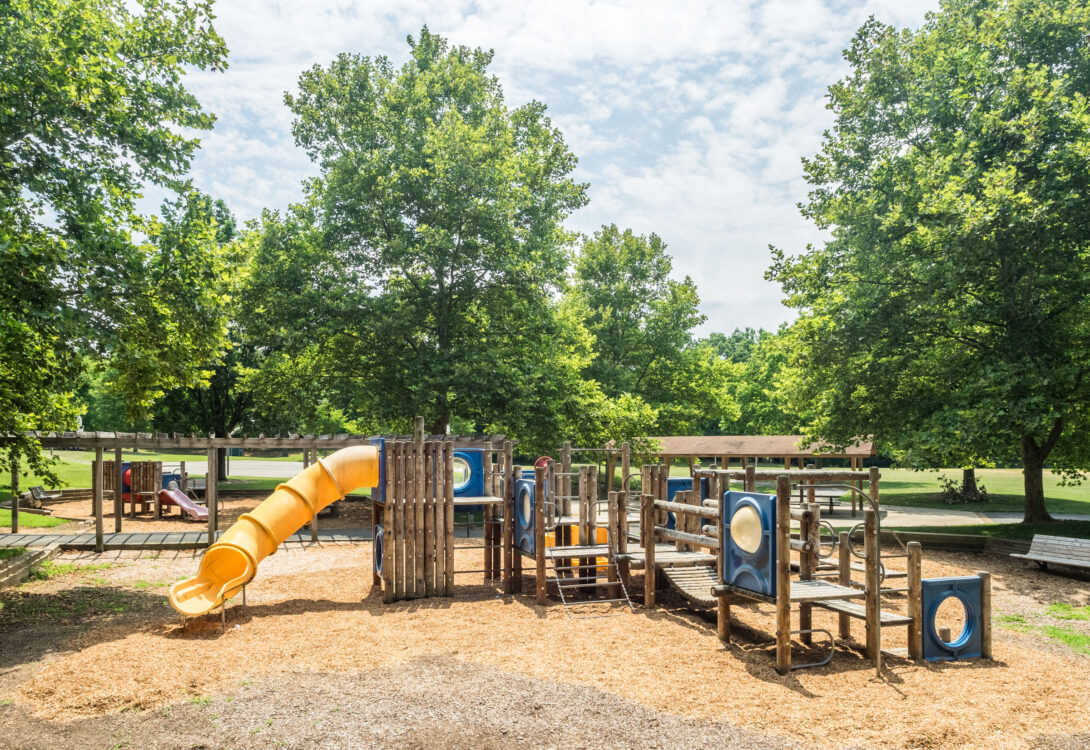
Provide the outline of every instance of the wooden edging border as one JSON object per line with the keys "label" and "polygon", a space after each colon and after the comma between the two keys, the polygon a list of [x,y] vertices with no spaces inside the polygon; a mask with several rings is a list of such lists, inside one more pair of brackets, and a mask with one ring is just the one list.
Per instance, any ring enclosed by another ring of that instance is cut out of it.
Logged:
{"label": "wooden edging border", "polygon": [[61,550],[61,544],[53,543],[45,547],[29,548],[23,554],[0,563],[0,588],[14,586],[23,582],[35,567],[58,554]]}

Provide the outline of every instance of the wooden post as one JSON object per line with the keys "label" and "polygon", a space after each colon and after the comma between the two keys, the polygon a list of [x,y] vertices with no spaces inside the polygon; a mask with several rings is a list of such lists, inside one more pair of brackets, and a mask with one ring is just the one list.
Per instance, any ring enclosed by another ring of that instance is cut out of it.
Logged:
{"label": "wooden post", "polygon": [[121,489],[123,483],[122,448],[116,447],[114,453],[113,476],[113,493],[114,523],[115,533],[119,533],[122,531],[123,511],[123,503]]}
{"label": "wooden post", "polygon": [[644,604],[647,609],[655,608],[656,573],[655,561],[654,500],[654,495],[645,492],[641,497],[641,533],[644,539],[645,558],[644,575]]}
{"label": "wooden post", "polygon": [[[493,527],[493,505],[485,503],[483,507],[482,517],[483,561],[483,579],[486,584],[496,576],[492,565]],[[491,442],[486,442],[482,455],[482,459],[484,475],[484,495],[492,495],[493,460],[493,447]]]}
{"label": "wooden post", "polygon": [[978,575],[980,580],[981,594],[981,658],[993,659],[992,636],[992,603],[991,572],[979,571]]}
{"label": "wooden post", "polygon": [[[216,451],[215,447],[208,447],[206,456],[205,500],[208,512],[206,545],[210,547],[216,540],[215,496],[215,477]],[[120,484],[117,491],[121,491]]]}
{"label": "wooden post", "polygon": [[[512,590],[512,594],[521,594],[523,585],[522,582],[522,573],[523,555],[521,551],[515,548],[513,522],[509,538],[512,553],[512,579],[511,584]],[[513,486],[509,491],[509,509],[512,515],[517,512],[516,507],[517,500]],[[522,477],[522,466],[513,466],[513,475],[516,477]]]}
{"label": "wooden post", "polygon": [[[588,502],[587,523],[588,529],[587,545],[597,545],[597,515],[598,493],[598,470],[597,465],[588,466],[587,477],[588,486],[585,495]],[[597,560],[591,557],[592,572],[597,575]]]}
{"label": "wooden post", "polygon": [[[849,531],[840,531],[838,535],[839,569],[838,584],[849,588],[851,584],[851,554],[849,544]],[[843,639],[850,639],[850,616],[846,614],[839,614],[839,637]]]}
{"label": "wooden post", "polygon": [[395,588],[395,560],[394,551],[396,547],[395,511],[396,505],[394,482],[395,465],[394,460],[393,442],[388,440],[385,443],[385,507],[383,511],[384,530],[383,571],[383,598],[386,603],[394,602]]}
{"label": "wooden post", "polygon": [[872,508],[864,508],[865,578],[866,648],[867,656],[874,660],[876,669],[880,674],[881,664],[881,646],[879,612],[880,606],[879,560],[878,554],[876,515]]}
{"label": "wooden post", "polygon": [[[572,469],[571,456],[571,443],[566,441],[562,443],[561,452],[561,472],[559,494],[561,497],[558,502],[560,515],[566,516],[571,514],[572,477],[571,476]],[[580,511],[580,516],[582,519],[582,511]]]}
{"label": "wooden post", "polygon": [[[12,448],[11,459],[11,492],[12,496],[11,507],[11,533],[18,533],[19,529],[18,525],[19,517],[19,479],[18,460]],[[101,492],[101,480],[99,483],[99,492]],[[101,456],[98,460],[101,462]]]}
{"label": "wooden post", "polygon": [[880,474],[878,467],[871,466],[869,470],[869,492],[872,503],[872,507],[876,508],[880,508],[879,482]]}
{"label": "wooden post", "polygon": [[400,600],[405,598],[407,594],[407,581],[411,581],[411,573],[406,574],[411,568],[412,561],[409,552],[407,528],[408,528],[407,518],[409,509],[406,502],[407,444],[398,441],[393,444],[395,451],[395,492],[396,532],[393,538],[396,544],[395,557],[396,568],[395,591],[395,599]]}
{"label": "wooden post", "polygon": [[103,523],[103,488],[104,480],[103,451],[102,447],[96,447],[94,487],[94,495],[93,500],[95,515],[95,536],[96,552],[100,553],[104,552]]}
{"label": "wooden post", "polygon": [[730,642],[731,636],[730,594],[723,594],[718,597],[717,604],[717,635],[720,640],[724,642]]}
{"label": "wooden post", "polygon": [[545,532],[545,514],[544,510],[545,500],[546,474],[545,467],[535,466],[535,501],[534,506],[535,522],[534,526],[536,561],[536,600],[539,605],[545,605],[547,601],[546,561]]}
{"label": "wooden post", "polygon": [[503,557],[502,564],[503,570],[502,587],[503,593],[509,595],[514,593],[513,587],[514,527],[513,523],[515,510],[513,502],[514,492],[514,484],[517,477],[513,465],[513,442],[505,439],[503,470],[504,480],[501,488],[503,501]]}
{"label": "wooden post", "polygon": [[619,550],[618,544],[619,536],[619,525],[617,501],[617,494],[611,488],[607,493],[607,536],[609,553],[607,557],[607,568],[608,598],[613,599],[618,598],[620,593],[618,570],[618,566],[615,555]]}
{"label": "wooden post", "polygon": [[616,456],[615,451],[611,450],[607,453],[606,460],[606,478],[605,491],[608,493],[613,491],[615,482]]}
{"label": "wooden post", "polygon": [[631,491],[629,484],[629,478],[631,471],[631,447],[630,443],[626,441],[621,444],[621,490],[624,494],[625,504],[625,515],[627,519],[628,507],[628,498]]}
{"label": "wooden post", "polygon": [[908,627],[908,655],[910,659],[918,660],[922,658],[922,633],[923,629],[921,565],[922,549],[920,542],[912,541],[907,544],[907,570],[908,590],[907,613],[912,620]]}
{"label": "wooden post", "polygon": [[434,443],[428,441],[423,444],[423,468],[422,472],[423,488],[422,502],[423,510],[424,568],[424,595],[430,597],[436,595],[435,582],[435,521],[434,480],[432,471],[434,459]]}
{"label": "wooden post", "polygon": [[[815,569],[814,560],[811,554],[803,550],[799,552],[799,571],[801,580],[812,580]],[[812,628],[812,616],[813,604],[808,602],[800,602],[798,607],[799,613],[799,629],[804,631]],[[805,520],[800,522],[800,530],[799,537],[801,541],[808,542],[816,548],[816,540],[811,537],[812,531],[812,524]],[[812,633],[801,632],[800,639],[803,643],[808,645],[812,643]],[[800,507],[813,512],[817,504],[805,503]]]}
{"label": "wooden post", "polygon": [[445,474],[444,486],[445,485],[444,511],[446,519],[446,525],[449,534],[448,539],[449,543],[446,549],[446,561],[445,568],[446,578],[444,590],[446,596],[450,597],[454,596],[454,554],[455,546],[453,542],[454,516],[454,488],[453,473],[454,445],[450,444],[446,453],[444,470]]}
{"label": "wooden post", "polygon": [[453,546],[452,529],[448,528],[446,521],[445,507],[446,489],[445,457],[447,452],[452,449],[452,445],[444,441],[436,442],[434,449],[433,464],[428,472],[434,472],[434,496],[433,505],[435,524],[435,585],[436,593],[445,595],[446,587],[446,559],[448,546]]}
{"label": "wooden post", "polygon": [[[492,512],[492,533],[491,537],[492,555],[492,580],[502,580],[502,518],[503,504],[497,505],[490,505]],[[503,488],[503,474],[504,458],[501,452],[502,446],[497,446],[496,462],[493,467],[499,466],[492,474],[492,484],[488,494],[495,498],[502,498]]]}
{"label": "wooden post", "polygon": [[[690,477],[694,474],[695,468],[696,456],[691,455],[687,457],[688,463],[689,473]],[[667,465],[668,468],[667,475],[669,475],[669,462]]]}
{"label": "wooden post", "polygon": [[424,422],[423,417],[415,417],[414,422],[414,453],[415,464],[414,502],[416,517],[415,526],[416,540],[416,597],[425,596],[426,589],[425,584],[425,547],[426,549],[424,518],[425,514],[424,499],[425,467],[424,444]]}
{"label": "wooden post", "polygon": [[777,671],[781,674],[786,674],[790,671],[791,659],[790,575],[790,506],[791,484],[790,477],[786,475],[778,475],[776,483],[777,502],[776,506],[777,562],[776,566],[777,584],[776,607],[776,649]]}
{"label": "wooden post", "polygon": [[748,465],[745,469],[744,492],[755,492],[755,477],[756,469],[754,465]]}

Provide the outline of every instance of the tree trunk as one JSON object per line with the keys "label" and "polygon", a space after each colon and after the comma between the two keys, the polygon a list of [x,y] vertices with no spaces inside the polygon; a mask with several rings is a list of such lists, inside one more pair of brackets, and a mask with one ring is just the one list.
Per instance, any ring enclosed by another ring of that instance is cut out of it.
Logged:
{"label": "tree trunk", "polygon": [[217,448],[217,475],[221,480],[227,478],[227,448]]}
{"label": "tree trunk", "polygon": [[967,497],[979,497],[979,492],[975,472],[975,468],[971,467],[967,468],[963,468],[962,493]]}
{"label": "tree trunk", "polygon": [[1027,436],[1021,440],[1022,446],[1025,500],[1024,517],[1023,522],[1028,523],[1044,522],[1053,520],[1046,507],[1043,486],[1043,465],[1045,456],[1031,437]]}
{"label": "tree trunk", "polygon": [[434,435],[445,435],[449,424],[450,416],[449,412],[444,411],[441,415],[437,417],[430,427],[430,433]]}

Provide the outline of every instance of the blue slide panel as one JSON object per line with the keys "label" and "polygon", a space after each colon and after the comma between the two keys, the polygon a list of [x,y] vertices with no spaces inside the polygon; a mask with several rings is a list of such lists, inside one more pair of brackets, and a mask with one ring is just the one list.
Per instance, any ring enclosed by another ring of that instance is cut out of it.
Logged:
{"label": "blue slide panel", "polygon": [[[724,493],[720,538],[722,558],[720,568],[723,583],[772,597],[776,596],[776,496],[771,494],[731,491]],[[732,522],[739,524],[738,534],[731,534]],[[738,539],[748,540],[750,548],[746,549]]]}
{"label": "blue slide panel", "polygon": [[378,449],[379,471],[379,478],[378,485],[371,490],[371,498],[374,503],[385,504],[385,494],[386,478],[385,474],[386,460],[386,442],[385,438],[372,438],[369,442]]}

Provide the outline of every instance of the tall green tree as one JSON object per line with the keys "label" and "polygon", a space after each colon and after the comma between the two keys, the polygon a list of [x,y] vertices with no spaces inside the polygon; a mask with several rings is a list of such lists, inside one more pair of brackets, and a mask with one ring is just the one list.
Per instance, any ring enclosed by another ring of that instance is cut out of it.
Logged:
{"label": "tall green tree", "polygon": [[1090,462],[1090,223],[1090,6],[1080,0],[946,0],[918,31],[899,31],[871,20],[860,29],[846,55],[852,71],[829,90],[829,105],[836,118],[819,154],[804,165],[813,190],[803,212],[831,234],[830,242],[793,259],[778,253],[771,271],[802,316],[790,333],[800,375],[794,385],[796,397],[817,409],[813,433],[839,444],[867,434],[894,445],[935,454],[995,455],[1017,449],[1025,471],[1025,521],[1048,520],[1042,478],[1044,465],[1074,474]]}
{"label": "tall green tree", "polygon": [[737,409],[726,388],[735,369],[710,346],[694,343],[692,330],[706,319],[699,311],[699,297],[692,279],[671,280],[672,261],[663,242],[656,234],[642,236],[609,224],[584,240],[575,262],[573,281],[568,295],[570,303],[581,308],[586,327],[593,337],[593,359],[583,372],[585,377],[599,384],[606,397],[615,398],[625,395],[645,401],[656,413],[654,430],[664,434],[716,433],[720,421],[737,417]]}
{"label": "tall green tree", "polygon": [[[133,10],[122,0],[13,0],[0,5],[0,270],[0,370],[0,433],[73,426],[75,413],[71,394],[84,356],[96,356],[144,345],[130,305],[147,289],[147,250],[131,240],[132,230],[145,228],[133,205],[146,183],[176,188],[199,141],[186,133],[211,127],[213,119],[181,84],[188,68],[219,70],[225,66],[225,44],[212,28],[210,2],[144,2]],[[168,347],[169,327],[151,339],[160,364],[153,377],[141,379],[141,387],[192,380],[201,376],[185,346]],[[35,442],[22,440],[9,454],[9,460],[23,454],[37,470],[46,469]]]}
{"label": "tall green tree", "polygon": [[733,434],[759,435],[798,434],[807,420],[793,408],[787,395],[787,385],[791,378],[789,344],[781,329],[781,333],[748,328],[735,330],[729,337],[723,334],[712,334],[708,340],[720,355],[738,365],[738,370],[731,382],[730,391],[740,412],[737,419],[724,425],[724,430]]}
{"label": "tall green tree", "polygon": [[376,417],[394,419],[424,413],[432,431],[443,432],[454,415],[480,422],[492,421],[513,400],[538,389],[565,361],[551,297],[559,291],[568,264],[566,216],[586,202],[585,188],[569,177],[576,162],[539,101],[509,109],[497,79],[488,73],[492,52],[455,46],[424,28],[410,43],[410,59],[397,69],[386,58],[341,54],[327,67],[316,67],[301,75],[298,91],[285,97],[295,117],[295,140],[319,166],[322,174],[309,184],[306,209],[316,217],[317,242],[305,242],[306,266],[275,251],[281,262],[275,272],[299,278],[298,292],[283,290],[266,303],[282,311],[306,308],[319,313],[290,323],[277,314],[269,324],[298,348],[310,347],[320,376],[343,390],[355,387]]}

